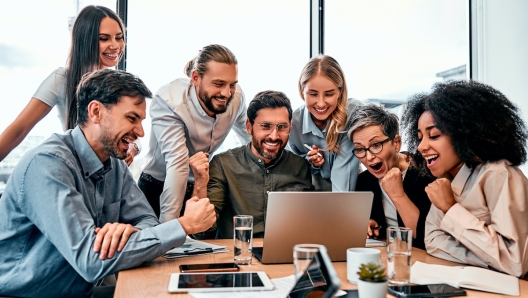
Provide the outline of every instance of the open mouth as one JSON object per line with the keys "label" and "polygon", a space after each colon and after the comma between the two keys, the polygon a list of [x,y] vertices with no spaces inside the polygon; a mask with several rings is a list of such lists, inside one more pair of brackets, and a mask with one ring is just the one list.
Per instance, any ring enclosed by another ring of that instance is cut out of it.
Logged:
{"label": "open mouth", "polygon": [[316,113],[320,114],[324,114],[328,109],[328,107],[322,109],[315,107],[314,106],[314,111],[315,109]]}
{"label": "open mouth", "polygon": [[373,170],[377,172],[378,171],[381,169],[382,165],[382,163],[380,162],[378,163],[377,163],[369,165],[369,167],[373,169]]}
{"label": "open mouth", "polygon": [[431,155],[429,156],[424,156],[425,161],[426,159],[427,166],[431,166],[435,164],[438,158],[438,155]]}
{"label": "open mouth", "polygon": [[110,53],[103,53],[103,55],[107,58],[112,60],[116,60],[118,57],[119,56],[118,53],[108,54]]}
{"label": "open mouth", "polygon": [[227,102],[227,98],[223,97],[213,97],[214,100],[215,98],[215,100],[220,102],[221,103],[225,103]]}
{"label": "open mouth", "polygon": [[135,139],[130,137],[129,137],[126,136],[121,138],[121,142],[122,142],[124,146],[123,147],[124,150],[128,150],[129,145],[135,141]]}

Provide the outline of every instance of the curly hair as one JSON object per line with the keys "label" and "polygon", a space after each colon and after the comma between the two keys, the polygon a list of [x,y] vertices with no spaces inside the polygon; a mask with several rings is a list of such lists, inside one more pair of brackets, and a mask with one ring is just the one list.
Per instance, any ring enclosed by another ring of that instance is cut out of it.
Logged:
{"label": "curly hair", "polygon": [[[462,162],[472,167],[485,162],[493,162],[506,159],[515,167],[526,162],[526,143],[528,136],[528,132],[524,123],[519,114],[517,106],[506,98],[501,92],[487,85],[473,81],[450,81],[445,83],[438,83],[434,85],[430,94],[422,93],[412,96],[406,105],[402,119],[402,126],[407,138],[408,150],[417,153],[419,142],[418,135],[418,120],[423,113],[429,111],[432,116],[436,127],[444,134],[450,137],[455,152]],[[422,158],[415,161],[425,168],[424,161],[420,154],[415,155]]]}
{"label": "curly hair", "polygon": [[348,102],[346,81],[342,70],[338,62],[330,56],[326,55],[319,55],[310,59],[303,69],[298,83],[298,87],[301,98],[304,100],[303,90],[310,79],[316,75],[321,74],[328,78],[337,86],[340,91],[340,95],[337,101],[336,109],[334,111],[327,119],[326,128],[327,133],[326,138],[327,149],[335,153],[339,151],[338,137],[342,130],[344,129],[347,122],[347,110]]}

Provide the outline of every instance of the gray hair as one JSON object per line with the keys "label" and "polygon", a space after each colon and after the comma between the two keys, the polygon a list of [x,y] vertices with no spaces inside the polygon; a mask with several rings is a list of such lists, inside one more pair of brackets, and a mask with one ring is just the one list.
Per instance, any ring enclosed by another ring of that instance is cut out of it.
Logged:
{"label": "gray hair", "polygon": [[353,133],[357,130],[371,126],[381,126],[381,129],[384,134],[393,140],[398,133],[399,135],[399,126],[398,117],[393,113],[386,109],[380,105],[370,104],[363,106],[359,106],[351,117],[350,120],[348,133],[348,137],[353,141]]}

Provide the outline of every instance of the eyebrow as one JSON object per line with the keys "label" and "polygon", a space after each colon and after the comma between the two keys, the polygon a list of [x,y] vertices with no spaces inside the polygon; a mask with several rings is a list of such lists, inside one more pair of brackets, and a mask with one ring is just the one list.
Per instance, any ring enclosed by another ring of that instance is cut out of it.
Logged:
{"label": "eyebrow", "polygon": [[[434,125],[430,126],[429,126],[425,128],[425,131],[429,131],[433,129],[434,128],[436,128],[436,126]],[[420,128],[419,130],[418,128],[418,132],[421,132]]]}
{"label": "eyebrow", "polygon": [[137,118],[141,120],[143,120],[147,117],[144,118],[140,116],[140,115],[135,112],[130,112],[126,114],[128,116],[132,115]]}
{"label": "eyebrow", "polygon": [[[323,92],[327,93],[325,92],[334,92],[339,88],[335,88],[331,89],[323,91]],[[314,89],[308,89],[308,92],[318,92],[318,90]]]}
{"label": "eyebrow", "polygon": [[[110,36],[111,36],[111,34],[105,33],[99,33],[99,35]],[[115,34],[117,35],[123,35],[123,33],[121,32],[119,33]]]}

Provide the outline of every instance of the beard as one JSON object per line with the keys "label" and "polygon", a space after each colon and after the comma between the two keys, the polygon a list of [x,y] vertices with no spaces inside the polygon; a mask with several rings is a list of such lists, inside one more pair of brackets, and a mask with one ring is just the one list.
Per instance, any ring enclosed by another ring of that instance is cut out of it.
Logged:
{"label": "beard", "polygon": [[[204,91],[201,85],[198,92],[199,101],[200,100],[201,100],[209,111],[214,113],[216,114],[220,114],[224,113],[231,102],[232,98],[233,98],[234,94],[232,95],[228,98],[224,96],[209,96],[205,90]],[[212,103],[214,98],[222,100],[226,100],[226,102],[225,106],[216,106]]]}
{"label": "beard", "polygon": [[[106,153],[111,157],[112,157],[123,160],[127,157],[127,150],[124,151],[119,148],[119,141],[123,138],[113,137],[112,134],[111,130],[105,127],[105,129],[101,132],[100,141],[103,145],[103,147]],[[130,133],[123,136],[123,137],[127,136],[131,137]],[[134,139],[136,139],[135,136]]]}
{"label": "beard", "polygon": [[[252,139],[252,145],[259,154],[264,158],[270,160],[274,160],[278,157],[279,157],[286,145],[287,144],[280,139],[276,139],[274,140],[270,138],[266,138],[261,140],[257,139],[253,134]],[[275,143],[279,143],[279,147],[275,152],[265,151],[265,150],[262,144],[265,142]]]}

